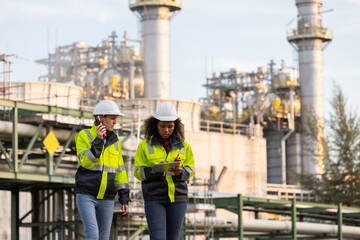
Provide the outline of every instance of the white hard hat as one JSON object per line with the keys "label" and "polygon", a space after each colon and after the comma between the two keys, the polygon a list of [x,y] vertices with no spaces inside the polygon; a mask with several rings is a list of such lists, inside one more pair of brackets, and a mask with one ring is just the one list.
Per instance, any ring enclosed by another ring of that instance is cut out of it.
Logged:
{"label": "white hard hat", "polygon": [[168,102],[162,102],[158,107],[153,117],[161,121],[174,121],[179,118],[178,117],[176,110],[173,104],[172,104]]}
{"label": "white hard hat", "polygon": [[96,105],[93,112],[93,115],[116,115],[121,116],[125,114],[121,113],[118,106],[114,101],[110,100],[103,100],[96,104]]}

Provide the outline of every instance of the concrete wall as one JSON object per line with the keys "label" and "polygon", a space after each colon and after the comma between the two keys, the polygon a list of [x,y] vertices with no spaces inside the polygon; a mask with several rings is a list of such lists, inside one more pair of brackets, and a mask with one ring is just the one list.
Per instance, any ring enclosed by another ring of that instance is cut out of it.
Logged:
{"label": "concrete wall", "polygon": [[[0,191],[0,232],[0,240],[10,240],[11,238],[11,191]],[[24,216],[31,208],[31,197],[30,193],[26,193],[22,192],[19,196],[20,206],[19,213],[20,217]],[[24,240],[31,240],[31,228],[20,228],[19,235],[19,239]],[[31,214],[23,221],[26,222],[31,222]]]}
{"label": "concrete wall", "polygon": [[0,239],[11,239],[11,230],[10,232],[11,226],[11,220],[10,222],[11,216],[11,208],[10,210],[11,202],[11,198],[10,193],[9,191],[5,192],[6,191],[0,191],[0,201],[1,205],[0,210],[0,227],[1,225]]}
{"label": "concrete wall", "polygon": [[240,135],[235,135],[212,132],[203,132],[185,131],[185,139],[191,146],[194,154],[196,171],[196,178],[201,179],[210,179],[210,168],[213,164],[216,169],[216,179],[225,165],[228,168],[226,174],[222,178],[216,190],[222,192],[249,195],[261,197],[266,197],[267,169],[266,144],[266,139],[262,138],[256,138],[250,139],[246,136]]}

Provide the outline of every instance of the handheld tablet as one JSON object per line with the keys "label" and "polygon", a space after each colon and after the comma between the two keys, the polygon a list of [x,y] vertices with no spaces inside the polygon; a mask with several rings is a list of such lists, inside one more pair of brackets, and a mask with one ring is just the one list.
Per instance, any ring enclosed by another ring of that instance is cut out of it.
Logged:
{"label": "handheld tablet", "polygon": [[168,172],[168,168],[169,169],[173,167],[181,165],[180,164],[180,162],[168,162],[166,163],[159,163],[154,165],[152,171],[152,173],[164,172]]}

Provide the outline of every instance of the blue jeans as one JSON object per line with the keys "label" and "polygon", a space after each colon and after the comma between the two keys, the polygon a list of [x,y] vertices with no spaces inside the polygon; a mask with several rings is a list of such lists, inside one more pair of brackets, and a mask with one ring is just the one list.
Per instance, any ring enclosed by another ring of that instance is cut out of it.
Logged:
{"label": "blue jeans", "polygon": [[83,194],[76,194],[76,204],[78,208],[83,224],[85,230],[85,234],[86,240],[93,240],[104,239],[108,240],[110,236],[110,233],[113,215],[114,207],[114,200],[105,200],[97,199],[91,196]]}
{"label": "blue jeans", "polygon": [[180,239],[181,229],[184,219],[187,208],[187,203],[161,203],[154,201],[145,202],[145,211],[150,237],[151,240],[176,240]]}

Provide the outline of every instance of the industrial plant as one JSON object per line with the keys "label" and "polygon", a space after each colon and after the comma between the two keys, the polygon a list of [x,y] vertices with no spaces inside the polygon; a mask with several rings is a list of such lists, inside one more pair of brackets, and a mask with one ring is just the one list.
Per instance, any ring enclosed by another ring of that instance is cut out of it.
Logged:
{"label": "industrial plant", "polygon": [[294,7],[298,9],[297,28],[283,34],[298,53],[299,66],[291,66],[284,62],[276,62],[271,59],[252,71],[244,71],[236,67],[213,73],[202,80],[206,93],[198,102],[170,99],[170,22],[175,16],[181,18],[182,0],[129,0],[129,10],[142,24],[141,40],[131,37],[126,32],[118,33],[113,31],[95,46],[88,46],[85,41],[57,47],[51,53],[35,62],[46,67],[47,73],[39,77],[38,82],[11,82],[7,53],[0,53],[3,66],[3,80],[0,84],[0,204],[9,211],[0,216],[1,239],[86,239],[80,216],[76,209],[74,186],[78,160],[75,144],[75,136],[80,130],[92,127],[94,120],[92,113],[95,105],[101,100],[108,99],[116,102],[124,116],[119,118],[115,130],[120,140],[130,188],[129,214],[122,217],[120,205],[116,202],[110,239],[149,239],[140,182],[134,176],[134,160],[137,147],[144,138],[143,121],[154,113],[159,104],[166,101],[174,104],[183,123],[186,141],[191,144],[195,160],[196,174],[189,182],[189,204],[183,227],[182,239],[360,239],[360,209],[327,204],[315,203],[312,193],[301,187],[293,175],[303,173],[322,174],[321,153],[321,146],[302,133],[308,126],[306,120],[313,114],[322,121],[323,117],[323,92],[322,57],[324,48],[333,40],[332,31],[322,26],[321,8],[324,0],[294,0]]}

